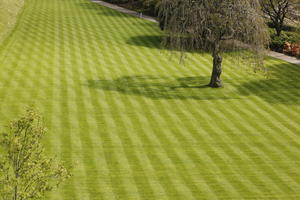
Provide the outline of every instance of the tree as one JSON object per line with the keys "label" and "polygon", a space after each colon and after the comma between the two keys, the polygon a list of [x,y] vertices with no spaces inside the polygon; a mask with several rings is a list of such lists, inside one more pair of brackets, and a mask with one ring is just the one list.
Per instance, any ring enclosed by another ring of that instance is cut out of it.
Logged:
{"label": "tree", "polygon": [[268,17],[272,22],[275,28],[277,37],[278,36],[280,36],[284,25],[285,20],[288,16],[292,10],[292,0],[261,0],[262,8],[263,11],[265,15],[269,16]]}
{"label": "tree", "polygon": [[2,155],[0,158],[0,199],[5,200],[18,200],[39,199],[44,196],[45,192],[50,191],[59,186],[61,182],[70,177],[70,173],[67,169],[52,158],[49,159],[45,154],[41,141],[46,132],[40,122],[40,117],[33,110],[29,109],[24,116],[10,124],[8,132],[3,134],[3,138],[1,141],[1,146],[3,147],[0,151]]}
{"label": "tree", "polygon": [[164,38],[164,44],[167,44],[170,49],[174,49],[184,51],[199,49],[207,50],[212,53],[213,59],[213,69],[209,86],[215,88],[221,87],[222,83],[220,78],[222,71],[222,58],[221,53],[226,49],[223,47],[242,47],[248,49],[255,50],[255,52],[261,52],[268,43],[269,33],[260,12],[260,5],[258,0],[162,0],[159,6],[160,17],[164,22],[163,28],[166,34]]}

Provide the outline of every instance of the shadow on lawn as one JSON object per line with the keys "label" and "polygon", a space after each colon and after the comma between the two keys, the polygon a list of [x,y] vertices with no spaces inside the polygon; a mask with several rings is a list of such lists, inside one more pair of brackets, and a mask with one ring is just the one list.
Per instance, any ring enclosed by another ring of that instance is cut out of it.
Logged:
{"label": "shadow on lawn", "polygon": [[98,10],[104,10],[103,7],[96,3],[90,2],[86,2],[88,3],[78,3],[76,4],[85,9],[100,11]]}
{"label": "shadow on lawn", "polygon": [[238,91],[240,95],[247,96],[256,96],[263,99],[268,102],[276,104],[278,103],[281,104],[295,105],[300,106],[300,67],[298,66],[286,63],[287,64],[281,64],[269,66],[269,72],[271,77],[269,78],[262,79],[249,81],[242,84],[238,87]]}
{"label": "shadow on lawn", "polygon": [[161,36],[159,35],[142,35],[144,36],[139,36],[131,37],[128,39],[127,44],[137,46],[150,48],[161,49],[165,49],[161,42]]}
{"label": "shadow on lawn", "polygon": [[241,95],[246,96],[256,96],[263,99],[268,102],[271,103],[278,104],[300,105],[300,83],[292,80],[287,81],[283,81],[279,79],[266,79],[264,80],[257,80],[248,82],[241,85],[238,89],[238,91]]}
{"label": "shadow on lawn", "polygon": [[200,100],[209,100],[230,99],[234,98],[234,95],[227,95],[223,90],[225,89],[210,89],[207,85],[211,77],[192,77],[176,78],[168,77],[146,76],[125,76],[112,80],[89,80],[87,84],[88,87],[109,91],[114,91],[130,95],[134,95],[143,96],[154,99],[174,99],[185,100],[189,99]]}
{"label": "shadow on lawn", "polygon": [[172,77],[148,76],[125,76],[112,80],[89,80],[86,85],[91,88],[119,92],[124,94],[142,96],[153,99],[169,99],[186,100],[190,99],[195,100],[219,100],[240,99],[255,96],[269,103],[276,104],[283,104],[300,106],[300,83],[299,79],[300,75],[300,67],[289,64],[281,64],[270,66],[270,73],[273,74],[271,78],[259,78],[248,81],[248,79],[243,80],[239,79],[223,79],[225,87],[221,89],[213,89],[207,86],[211,77],[205,76],[176,78]]}

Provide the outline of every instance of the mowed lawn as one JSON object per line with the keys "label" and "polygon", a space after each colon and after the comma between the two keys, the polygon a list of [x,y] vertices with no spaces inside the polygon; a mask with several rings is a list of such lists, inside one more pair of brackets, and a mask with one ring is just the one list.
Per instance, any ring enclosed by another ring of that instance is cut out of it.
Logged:
{"label": "mowed lawn", "polygon": [[24,0],[1,0],[0,3],[0,11],[1,9],[0,16],[0,42],[3,42],[3,40],[10,32],[14,27],[14,25],[17,19],[17,17],[24,4]]}
{"label": "mowed lawn", "polygon": [[225,59],[223,79],[225,87],[221,89],[214,89],[199,87],[208,83],[211,70],[211,57],[207,54],[189,54],[184,64],[180,64],[177,57],[160,48],[159,37],[161,33],[156,24],[122,14],[100,6],[87,0],[26,0],[25,8],[14,31],[1,47],[0,60],[0,122],[2,129],[7,122],[21,114],[27,105],[33,105],[41,112],[49,132],[45,139],[46,151],[73,166],[73,177],[63,184],[61,188],[47,196],[52,200],[140,200],[259,199],[300,200],[300,67],[278,60],[267,58],[266,63],[269,79],[259,73],[255,74],[228,58]]}

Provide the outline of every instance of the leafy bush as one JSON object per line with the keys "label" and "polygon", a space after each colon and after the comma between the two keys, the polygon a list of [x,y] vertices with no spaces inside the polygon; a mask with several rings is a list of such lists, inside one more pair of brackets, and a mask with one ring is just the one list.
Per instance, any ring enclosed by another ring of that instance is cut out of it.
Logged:
{"label": "leafy bush", "polygon": [[273,50],[280,52],[284,51],[283,50],[284,45],[288,38],[284,37],[283,34],[280,36],[274,35],[272,36],[272,40],[270,44],[270,49]]}
{"label": "leafy bush", "polygon": [[270,49],[275,51],[282,52],[284,47],[284,44],[287,42],[293,44],[295,44],[300,43],[300,33],[296,32],[291,32],[283,31],[281,35],[282,36],[277,36],[274,29],[270,29],[271,38]]}

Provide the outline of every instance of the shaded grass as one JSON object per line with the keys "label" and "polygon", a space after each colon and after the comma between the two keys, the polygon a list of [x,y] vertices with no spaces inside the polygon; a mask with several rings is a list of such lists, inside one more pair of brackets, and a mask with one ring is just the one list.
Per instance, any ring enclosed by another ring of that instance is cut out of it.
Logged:
{"label": "shaded grass", "polygon": [[43,113],[49,133],[45,142],[49,153],[56,154],[63,160],[74,165],[74,177],[63,185],[61,189],[49,195],[48,199],[173,199],[299,199],[300,173],[300,162],[299,86],[300,67],[270,58],[266,60],[267,68],[271,75],[270,79],[248,72],[226,57],[224,64],[224,88],[215,90],[202,86],[207,85],[211,71],[211,57],[207,54],[190,53],[184,65],[179,64],[178,59],[172,58],[160,48],[156,37],[145,38],[144,35],[157,36],[161,33],[155,24],[116,12],[85,0],[28,0],[26,7],[18,26],[0,53],[0,124],[3,125],[23,111],[24,105],[33,104]]}

